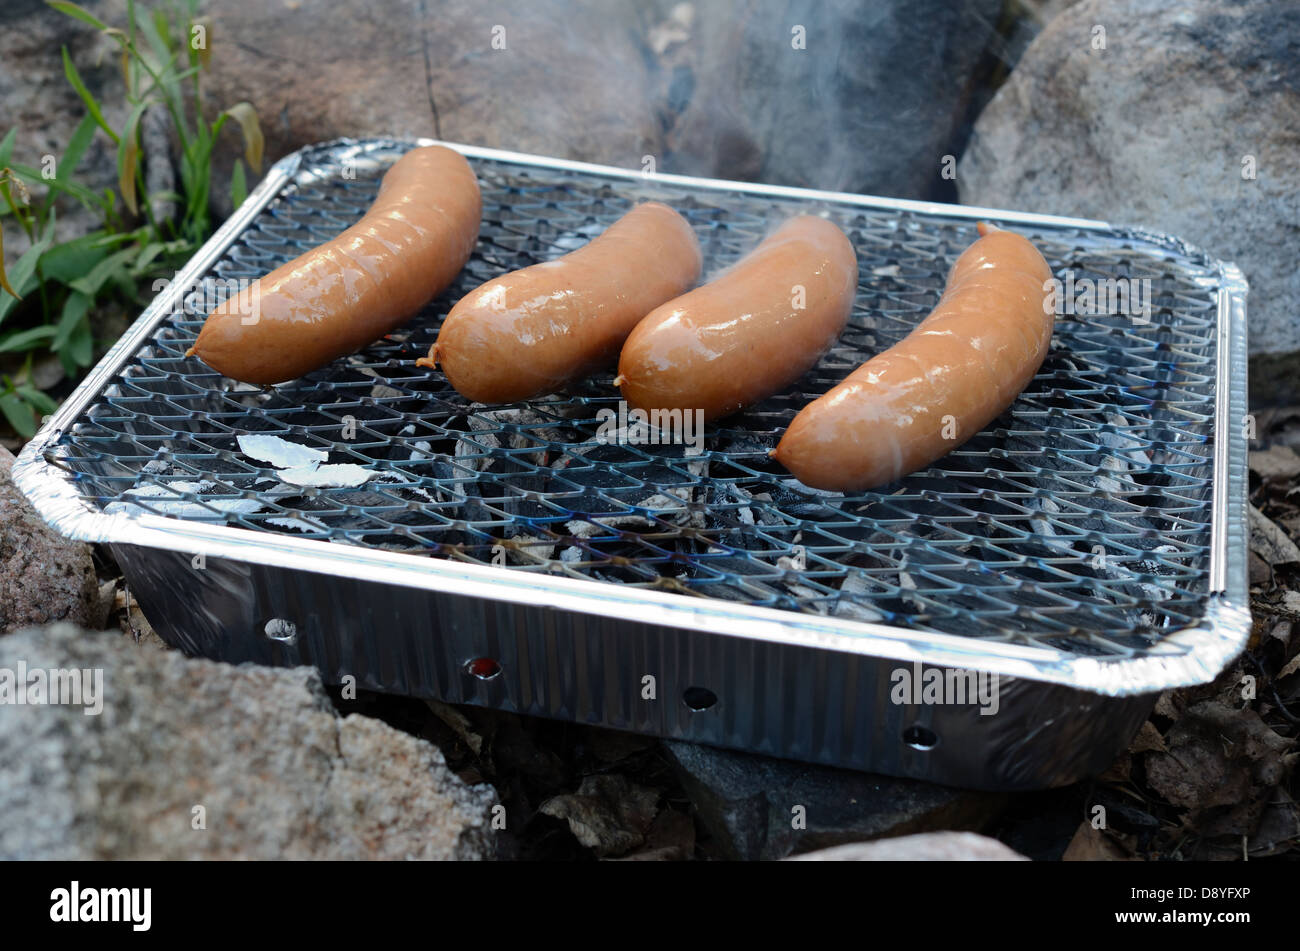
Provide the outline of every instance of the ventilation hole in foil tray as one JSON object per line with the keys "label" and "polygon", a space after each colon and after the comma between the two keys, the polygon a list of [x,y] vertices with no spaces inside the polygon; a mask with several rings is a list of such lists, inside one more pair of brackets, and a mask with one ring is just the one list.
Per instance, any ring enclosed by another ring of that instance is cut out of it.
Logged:
{"label": "ventilation hole in foil tray", "polygon": [[693,686],[687,688],[683,693],[683,700],[687,707],[695,712],[704,711],[714,706],[718,699],[716,694],[706,688]]}
{"label": "ventilation hole in foil tray", "polygon": [[299,636],[296,626],[293,622],[280,618],[272,618],[265,623],[264,632],[268,639],[287,644],[294,644]]}
{"label": "ventilation hole in foil tray", "polygon": [[480,657],[468,661],[465,666],[466,673],[475,678],[482,681],[489,681],[500,675],[502,668],[498,662],[490,658]]}
{"label": "ventilation hole in foil tray", "polygon": [[919,751],[930,751],[938,745],[939,737],[935,732],[923,726],[913,725],[904,730],[902,736],[903,742],[910,747]]}

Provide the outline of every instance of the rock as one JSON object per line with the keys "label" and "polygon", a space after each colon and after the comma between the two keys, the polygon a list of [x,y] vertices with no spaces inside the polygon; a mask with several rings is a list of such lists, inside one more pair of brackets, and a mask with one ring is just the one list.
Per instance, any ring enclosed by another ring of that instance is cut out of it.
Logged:
{"label": "rock", "polygon": [[67,668],[102,670],[102,713],[89,716],[77,705],[12,706],[0,718],[0,859],[471,859],[493,855],[490,810],[496,796],[488,786],[467,787],[448,770],[440,752],[430,744],[368,717],[336,714],[314,668],[275,669],[187,659],[175,652],[137,650],[118,635],[84,633],[69,625],[56,625],[0,638],[0,670]]}
{"label": "rock", "polygon": [[790,861],[1029,861],[1026,857],[1014,851],[995,839],[969,832],[942,831],[917,834],[834,847],[792,857]]}
{"label": "rock", "polygon": [[[1290,0],[1271,0],[1230,6],[1211,0],[1171,4],[1158,0],[1086,0],[1064,11],[1033,41],[1010,78],[979,117],[971,143],[959,165],[957,182],[962,202],[1094,218],[1170,232],[1240,266],[1249,280],[1250,389],[1253,405],[1296,400],[1300,393],[1300,328],[1293,305],[1300,292],[1300,271],[1295,266],[1295,222],[1300,219],[1300,164],[1295,161],[1300,119],[1300,7]],[[1105,27],[1106,49],[1093,49],[1095,27]]]}
{"label": "rock", "polygon": [[[1003,0],[975,0],[959,4],[938,0],[864,4],[850,0],[736,0],[724,3],[697,3],[688,41],[675,56],[676,85],[690,91],[667,136],[668,156],[661,170],[713,177],[753,179],[783,184],[917,198],[939,195],[947,184],[941,174],[944,155],[957,154],[967,108],[982,78],[977,67],[987,48],[1002,46],[996,29]],[[798,26],[803,28],[804,49],[795,49]]]}
{"label": "rock", "polygon": [[[309,143],[341,136],[380,134],[420,136],[640,169],[648,155],[661,171],[921,197],[952,189],[941,174],[944,155],[957,155],[969,129],[969,110],[989,81],[985,57],[1007,58],[1008,41],[999,31],[1003,0],[894,0],[888,3],[738,0],[694,4],[660,0],[640,6],[599,4],[588,0],[510,0],[487,9],[468,0],[377,0],[361,8],[316,0],[270,5],[254,0],[214,0],[206,10],[213,19],[213,69],[205,88],[211,109],[247,99],[259,110],[271,160]],[[219,182],[239,149],[238,132],[230,129],[217,153]],[[794,49],[795,27],[804,27],[804,49]]]}
{"label": "rock", "polygon": [[[44,155],[62,156],[73,131],[85,115],[85,107],[65,76],[60,50],[65,45],[88,89],[102,105],[107,121],[117,129],[124,123],[127,112],[115,44],[88,25],[51,9],[41,0],[8,0],[0,5],[0,138],[17,126],[13,160],[39,168]],[[97,133],[80,164],[77,179],[97,192],[117,183],[115,146],[101,133]],[[99,226],[97,219],[74,202],[61,201],[55,231],[59,240],[71,239]],[[81,5],[114,23],[125,22],[125,0],[87,0]],[[28,247],[26,237],[5,221],[5,258],[11,262]]]}
{"label": "rock", "polygon": [[[310,143],[342,136],[383,135],[436,137],[451,141],[640,168],[643,154],[661,154],[658,120],[647,92],[652,85],[637,12],[631,5],[606,5],[584,0],[510,0],[487,7],[472,0],[386,0],[344,5],[326,0],[306,0],[293,4],[267,4],[259,0],[213,0],[205,9],[213,21],[213,68],[205,90],[213,109],[248,99],[258,110],[270,160]],[[218,160],[227,166],[241,150],[238,129],[225,132]]]}
{"label": "rock", "polygon": [[1081,1],[1079,0],[1012,0],[1009,6],[1013,8],[1020,8],[1015,11],[1017,16],[1022,17],[1040,29],[1065,10]]}
{"label": "rock", "polygon": [[99,628],[105,621],[89,545],[65,539],[47,526],[9,479],[14,457],[6,450],[0,447],[0,635],[27,626],[63,620],[85,627]]}
{"label": "rock", "polygon": [[[268,5],[257,0],[214,0],[204,5],[212,64],[203,81],[208,115],[247,99],[259,112],[268,163],[306,144],[343,136],[375,135],[424,136],[640,169],[648,155],[660,170],[915,197],[949,195],[953,184],[941,175],[944,156],[961,154],[973,109],[983,103],[998,72],[1010,68],[1044,15],[1070,0],[968,0],[893,0],[864,6],[851,1],[719,0],[705,4],[657,0],[641,5],[609,5],[590,0],[506,0],[487,9],[471,0],[387,0],[345,5],[318,0]],[[18,116],[20,158],[61,151],[84,109],[64,78],[57,49],[66,44],[112,124],[120,124],[126,114],[112,41],[35,0],[15,0],[0,15],[0,115]],[[230,212],[230,168],[244,150],[236,123],[229,123],[214,154],[212,201],[219,215]],[[114,155],[99,135],[85,161],[92,185],[115,183]],[[124,23],[124,0],[88,0],[88,7],[112,25]],[[158,148],[147,148],[151,180],[165,182],[166,163]],[[150,143],[161,139],[152,118],[145,123]],[[90,227],[77,221],[68,234]]]}
{"label": "rock", "polygon": [[[713,844],[721,857],[734,860],[779,859],[792,854],[872,839],[938,829],[978,829],[1002,807],[1004,795],[958,790],[922,782],[830,768],[667,740],[664,747],[697,811],[697,818],[713,837]],[[795,828],[796,820],[802,818],[805,828]]]}
{"label": "rock", "polygon": [[171,157],[172,120],[164,106],[154,105],[145,110],[140,123],[141,146],[144,157],[145,192],[149,195],[153,220],[160,224],[172,222],[177,212],[177,203],[170,195],[176,194],[178,185]]}

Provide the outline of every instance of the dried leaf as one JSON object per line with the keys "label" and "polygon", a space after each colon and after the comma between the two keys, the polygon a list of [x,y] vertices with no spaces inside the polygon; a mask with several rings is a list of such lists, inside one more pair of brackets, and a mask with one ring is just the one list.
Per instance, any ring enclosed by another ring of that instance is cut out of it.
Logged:
{"label": "dried leaf", "polygon": [[9,187],[18,205],[30,206],[30,193],[24,181],[10,168],[0,169],[0,183]]}
{"label": "dried leaf", "polygon": [[138,214],[138,205],[136,197],[136,183],[135,178],[140,156],[140,149],[138,141],[136,123],[131,123],[125,132],[120,148],[119,175],[118,185],[125,205],[132,215]]}
{"label": "dried leaf", "polygon": [[1177,691],[1168,691],[1160,695],[1154,707],[1153,714],[1176,720],[1181,716],[1181,703],[1176,699]]}
{"label": "dried leaf", "polygon": [[1248,850],[1250,858],[1261,858],[1284,853],[1300,842],[1300,810],[1297,805],[1284,790],[1278,790],[1278,800],[1269,804],[1265,809],[1255,833],[1248,840]]}
{"label": "dried leaf", "polygon": [[1268,563],[1256,553],[1252,551],[1248,553],[1249,562],[1248,575],[1249,584],[1252,589],[1261,588],[1272,579],[1272,571]]}
{"label": "dried leaf", "polygon": [[1274,678],[1276,682],[1295,673],[1300,670],[1300,652],[1295,657],[1291,658],[1288,662],[1278,673]]}
{"label": "dried leaf", "polygon": [[21,295],[15,290],[9,282],[4,265],[4,257],[3,228],[0,228],[0,288],[7,292],[16,299],[21,299]]}
{"label": "dried leaf", "polygon": [[1254,828],[1265,805],[1271,800],[1274,789],[1285,781],[1294,764],[1295,757],[1287,753],[1295,743],[1270,729],[1253,709],[1237,709],[1215,700],[1206,700],[1189,707],[1165,738],[1169,752],[1152,751],[1146,758],[1146,777],[1152,788],[1169,804],[1188,809],[1187,824],[1204,835],[1249,834]]}
{"label": "dried leaf", "polygon": [[1257,554],[1273,567],[1285,564],[1300,563],[1300,550],[1284,531],[1253,506],[1248,506],[1251,550]]}
{"label": "dried leaf", "polygon": [[109,27],[102,30],[103,34],[116,40],[120,48],[119,54],[120,58],[119,62],[124,86],[128,90],[132,89],[130,73],[130,52],[128,46],[130,39],[126,32],[118,28]]}
{"label": "dried leaf", "polygon": [[656,818],[647,833],[645,847],[613,861],[683,861],[692,857],[695,844],[695,829],[693,820],[686,814],[665,807]]}
{"label": "dried leaf", "polygon": [[655,744],[654,739],[647,736],[621,731],[592,728],[589,732],[587,739],[591,753],[598,759],[607,764],[620,762],[648,749]]}
{"label": "dried leaf", "polygon": [[1300,474],[1300,455],[1286,445],[1272,445],[1267,450],[1249,452],[1249,468],[1266,480],[1278,479],[1291,480]]}
{"label": "dried leaf", "polygon": [[260,173],[264,150],[264,141],[255,108],[249,102],[240,102],[225,110],[223,114],[229,116],[237,121],[242,129],[245,145],[245,158],[251,168]]}
{"label": "dried leaf", "polygon": [[1146,721],[1130,745],[1129,752],[1135,754],[1156,750],[1161,751],[1167,750],[1164,738],[1152,722]]}
{"label": "dried leaf", "polygon": [[655,790],[633,784],[623,776],[598,774],[585,777],[576,793],[555,796],[540,805],[539,812],[565,820],[578,841],[601,857],[621,856],[644,843],[657,811],[659,793]]}
{"label": "dried leaf", "polygon": [[476,756],[481,755],[484,741],[483,735],[475,730],[473,725],[469,718],[457,708],[439,701],[431,700],[426,700],[427,705],[435,715],[454,731],[457,735]]}
{"label": "dried leaf", "polygon": [[1132,760],[1130,753],[1126,751],[1121,753],[1098,777],[1098,782],[1116,785],[1123,785],[1131,780]]}
{"label": "dried leaf", "polygon": [[1062,856],[1062,861],[1140,861],[1115,839],[1107,835],[1105,831],[1094,828],[1090,822],[1085,821],[1081,823]]}

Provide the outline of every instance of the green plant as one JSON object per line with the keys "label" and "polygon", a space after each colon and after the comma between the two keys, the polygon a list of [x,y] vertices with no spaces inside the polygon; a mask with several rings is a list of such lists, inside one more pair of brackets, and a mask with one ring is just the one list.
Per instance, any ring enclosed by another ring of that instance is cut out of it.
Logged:
{"label": "green plant", "polygon": [[[88,110],[59,157],[46,156],[40,168],[12,162],[16,128],[0,139],[0,361],[13,372],[0,374],[0,412],[19,435],[33,436],[37,416],[54,411],[56,402],[32,382],[33,361],[53,352],[69,378],[74,378],[93,362],[95,344],[90,316],[104,305],[137,306],[154,277],[172,273],[211,233],[212,154],[224,125],[233,118],[242,128],[247,164],[260,171],[263,142],[255,111],[249,103],[237,103],[208,122],[202,113],[200,80],[210,56],[210,23],[197,15],[198,0],[162,3],[150,11],[128,0],[126,28],[112,27],[75,3],[46,0],[51,8],[90,25],[118,44],[128,118],[115,129],[82,78],[66,48],[62,52],[64,74]],[[141,121],[150,106],[166,110],[179,148],[178,191],[148,194],[141,153]],[[118,187],[97,192],[77,181],[76,171],[97,132],[107,136],[116,149]],[[59,198],[74,201],[92,213],[101,226],[69,241],[55,241],[56,204]],[[6,273],[3,250],[3,229],[10,218],[26,236],[29,246]],[[229,187],[237,205],[247,192],[244,164],[237,158]],[[157,218],[153,205],[160,200],[176,202],[175,218]],[[44,187],[44,194],[34,200],[29,185]]]}

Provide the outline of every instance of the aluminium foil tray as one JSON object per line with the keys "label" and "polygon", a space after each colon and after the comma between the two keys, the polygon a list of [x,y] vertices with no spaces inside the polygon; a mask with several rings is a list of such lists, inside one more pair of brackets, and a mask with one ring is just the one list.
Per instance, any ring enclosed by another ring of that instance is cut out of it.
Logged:
{"label": "aluminium foil tray", "polygon": [[[1249,631],[1246,573],[1245,282],[1238,269],[1167,236],[1085,220],[636,172],[452,144],[475,165],[485,200],[479,248],[454,285],[399,331],[304,378],[266,389],[235,383],[185,355],[207,313],[238,280],[251,280],[343,230],[369,207],[383,169],[414,142],[370,138],[315,145],[283,159],[158,297],[19,455],[13,478],[47,521],[69,537],[110,545],[147,617],[165,639],[189,653],[234,662],[317,666],[329,682],[545,716],[818,762],[981,788],[1035,788],[1069,782],[1104,768],[1135,732],[1161,689],[1211,680],[1245,644]],[[438,372],[415,367],[454,301],[487,278],[579,247],[641,199],[666,201],[694,225],[705,255],[705,278],[736,260],[790,214],[825,214],[843,227],[859,253],[860,289],[848,330],[815,369],[786,391],[706,430],[701,454],[680,446],[601,442],[598,426],[619,403],[611,369],[554,397],[500,407],[467,403]],[[1137,279],[1150,291],[1142,319],[1106,306],[1059,317],[1051,353],[1025,393],[989,428],[932,466],[877,491],[848,495],[807,490],[766,456],[796,412],[871,355],[901,339],[936,303],[952,260],[973,240],[979,218],[1031,236],[1062,281]],[[239,435],[272,433],[374,472],[362,486],[300,489],[239,449]],[[994,677],[997,701],[902,696],[899,685],[931,669]]]}

